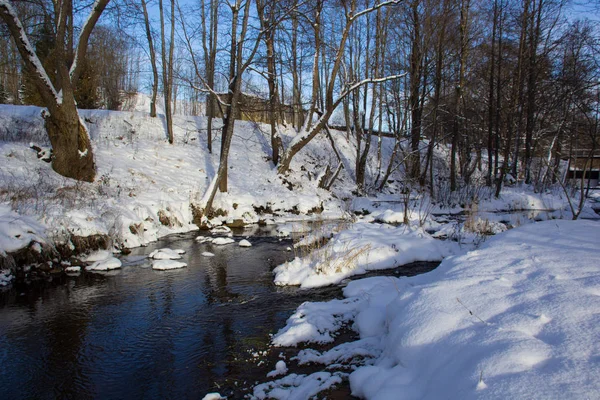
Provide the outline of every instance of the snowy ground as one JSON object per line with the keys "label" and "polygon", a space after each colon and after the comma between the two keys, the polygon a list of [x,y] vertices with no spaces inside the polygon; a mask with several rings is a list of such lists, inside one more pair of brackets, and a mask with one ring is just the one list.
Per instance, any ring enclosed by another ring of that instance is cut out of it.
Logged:
{"label": "snowy ground", "polygon": [[274,271],[276,285],[299,285],[303,288],[307,288],[337,284],[347,277],[363,274],[369,271],[392,268],[418,261],[441,261],[444,257],[453,253],[457,248],[453,242],[447,242],[437,241],[421,228],[416,228],[404,225],[396,227],[388,225],[363,222],[359,222],[342,231],[334,236],[331,241],[321,248],[304,257],[297,257],[292,261],[277,267]]}
{"label": "snowy ground", "polygon": [[[93,143],[98,171],[96,181],[92,184],[77,182],[60,176],[53,172],[49,164],[40,160],[30,144],[47,149],[48,141],[38,107],[0,105],[0,193],[0,234],[11,236],[12,228],[3,223],[14,211],[30,225],[36,223],[36,229],[30,231],[52,242],[68,242],[71,236],[108,235],[118,248],[144,245],[164,235],[195,229],[191,205],[197,203],[203,196],[217,169],[220,138],[217,119],[213,155],[206,151],[205,117],[174,116],[175,145],[166,143],[164,117],[150,118],[147,112],[120,112],[97,110],[82,110],[81,114],[88,127]],[[369,199],[352,202],[355,149],[342,133],[334,135],[337,149],[345,166],[331,193],[317,188],[318,178],[328,165],[335,169],[337,160],[325,135],[319,136],[297,155],[292,165],[292,173],[284,179],[278,175],[269,158],[269,131],[265,125],[237,121],[230,154],[229,193],[217,196],[215,206],[228,214],[219,218],[216,223],[240,221],[253,223],[281,218],[307,218],[333,219],[344,217],[351,210],[373,210],[373,202]],[[479,203],[479,210],[550,209],[565,209],[565,200],[556,194],[533,195],[531,190],[506,188],[501,199]],[[423,201],[411,205],[411,220],[427,221],[427,214],[441,210]],[[382,138],[383,167],[387,164],[393,143],[389,138]],[[397,191],[402,176],[399,169],[390,178],[390,191]],[[380,216],[383,222],[397,222],[401,217],[397,207],[388,215]],[[376,176],[376,156],[369,158],[367,169],[368,176]],[[281,133],[284,143],[288,143],[295,133],[290,129],[284,129]],[[14,239],[10,247],[1,246],[0,251],[14,251]],[[400,196],[395,194],[387,197],[397,202]],[[23,247],[31,243],[20,238]],[[386,200],[385,194],[373,200]]]}
{"label": "snowy ground", "polygon": [[[295,259],[276,268],[274,281],[278,286],[297,285],[303,288],[310,288],[340,283],[348,277],[376,270],[388,269],[418,261],[440,261],[446,257],[474,249],[490,237],[510,229],[537,221],[571,218],[570,212],[566,209],[563,198],[552,192],[540,196],[521,189],[507,188],[502,198],[482,201],[476,208],[456,215],[445,209],[445,214],[433,214],[435,208],[426,202],[430,200],[415,196],[407,207],[397,200],[398,196],[381,196],[377,199],[357,198],[352,205],[353,210],[368,214],[358,218],[356,223],[344,223],[339,231],[330,228],[313,231],[296,243],[295,247],[300,249]],[[600,218],[590,207],[585,207],[582,217],[596,220]],[[327,243],[310,247],[313,242],[324,242],[323,238],[331,238]],[[302,246],[307,246],[309,251],[303,251]],[[404,224],[406,213],[408,224]]]}
{"label": "snowy ground", "polygon": [[[460,218],[432,215],[465,212],[459,196],[450,206],[433,205],[425,195],[411,192],[407,208],[400,194],[381,194],[376,197],[352,199],[355,149],[342,135],[336,136],[336,146],[346,166],[331,193],[317,188],[318,178],[327,165],[337,164],[327,138],[319,137],[299,154],[292,165],[293,172],[283,180],[270,162],[268,128],[259,124],[237,122],[230,157],[229,194],[218,196],[215,206],[228,214],[213,222],[278,223],[281,236],[307,231],[306,219],[339,219],[353,212],[369,214],[339,229],[313,233],[298,243],[310,248],[311,240],[332,239],[326,244],[308,255],[298,245],[296,259],[275,269],[275,282],[280,285],[299,285],[306,288],[339,283],[350,276],[416,261],[445,260],[436,271],[414,278],[370,278],[349,283],[344,292],[347,299],[303,304],[273,339],[275,346],[289,346],[305,342],[332,343],[335,332],[350,324],[360,335],[360,339],[321,353],[307,348],[299,352],[297,362],[325,364],[328,369],[307,376],[296,374],[283,363],[273,367],[272,380],[255,388],[255,398],[305,399],[348,378],[356,396],[381,399],[403,398],[556,398],[600,398],[598,376],[600,361],[598,311],[600,307],[600,266],[598,262],[598,221],[567,222],[555,220],[525,225],[527,221],[571,217],[565,197],[559,192],[534,194],[530,187],[506,187],[498,200],[482,192],[479,202]],[[41,252],[43,247],[78,236],[108,235],[117,249],[144,245],[165,235],[195,229],[191,206],[202,197],[217,168],[220,136],[216,135],[213,155],[206,152],[205,118],[175,116],[175,145],[166,144],[164,121],[142,112],[81,111],[92,137],[98,170],[96,183],[80,183],[58,176],[30,147],[30,142],[45,148],[48,143],[38,107],[0,106],[0,237],[0,257],[26,247]],[[111,270],[122,266],[109,250],[89,258],[90,269]],[[167,250],[153,264],[156,269],[182,268],[186,266]],[[523,217],[502,215],[499,211],[529,210]],[[10,284],[13,276],[0,270],[0,286]],[[383,140],[384,166],[393,143]],[[375,176],[376,157],[370,157],[367,173]],[[351,375],[331,367],[343,364],[354,369]],[[587,206],[582,217],[598,217]],[[283,131],[284,142],[290,142],[293,132]],[[389,180],[400,182],[400,171]],[[590,204],[600,203],[596,195]],[[408,219],[409,225],[396,226]]]}
{"label": "snowy ground", "polygon": [[[116,247],[134,247],[146,244],[164,235],[196,229],[190,205],[199,201],[217,170],[220,138],[219,131],[215,131],[213,155],[206,151],[205,118],[175,116],[175,145],[166,142],[163,118],[150,118],[147,113],[138,112],[80,111],[92,136],[98,171],[96,182],[90,184],[78,182],[62,177],[53,172],[49,164],[38,159],[30,144],[46,147],[48,142],[40,115],[41,108],[1,105],[0,110],[0,191],[0,222],[14,217],[13,212],[24,218],[30,226],[33,220],[37,225],[33,232],[52,241],[68,241],[70,236],[110,235]],[[316,175],[324,169],[331,156],[327,139],[318,139],[305,151],[301,152],[292,167],[295,171],[283,182],[270,161],[267,129],[262,125],[238,121],[236,127],[230,157],[229,194],[217,196],[215,206],[226,212],[227,216],[218,218],[216,224],[241,220],[245,223],[257,223],[261,218],[270,219],[281,217],[305,218],[306,214],[323,209],[318,218],[339,218],[345,215],[344,203],[317,187]],[[0,242],[3,251],[14,251],[16,240],[7,239]],[[0,224],[0,232],[10,237],[14,228]],[[340,149],[351,155],[348,143]],[[22,238],[18,241],[25,247],[30,243]],[[310,166],[309,170],[300,171],[300,165]],[[259,211],[273,214],[259,215]]]}
{"label": "snowy ground", "polygon": [[310,362],[326,365],[321,377],[289,375],[256,387],[254,393],[255,398],[303,398],[300,393],[312,393],[335,383],[341,375],[326,370],[342,362],[355,368],[349,377],[353,395],[373,399],[429,399],[446,398],[519,399],[554,398],[587,399],[600,398],[600,384],[597,379],[600,373],[600,264],[598,253],[599,222],[555,220],[526,225],[495,236],[477,249],[460,256],[447,257],[433,272],[410,278],[376,277],[351,282],[344,290],[345,299],[322,303],[304,303],[273,339],[274,346],[292,346],[304,342],[330,343],[336,331],[349,323],[361,335],[358,341],[343,344],[323,353],[309,349],[301,350],[296,358],[300,364]]}

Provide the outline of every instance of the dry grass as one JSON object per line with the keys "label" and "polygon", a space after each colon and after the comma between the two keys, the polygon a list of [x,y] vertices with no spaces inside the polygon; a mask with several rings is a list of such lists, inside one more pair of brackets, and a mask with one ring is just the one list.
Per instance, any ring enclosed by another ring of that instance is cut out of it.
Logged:
{"label": "dry grass", "polygon": [[20,176],[6,175],[2,176],[0,183],[0,202],[10,204],[12,210],[22,213],[31,213],[44,214],[49,206],[48,195],[54,191],[54,186],[52,183],[47,170],[43,168],[36,168],[27,173],[32,179],[24,182]]}
{"label": "dry grass", "polygon": [[294,247],[295,256],[299,258],[305,259],[311,264],[316,266],[315,271],[319,274],[338,273],[356,268],[360,257],[368,253],[371,249],[370,245],[358,247],[352,247],[351,242],[346,243],[340,247],[340,243],[333,237],[338,233],[350,227],[351,221],[324,222],[320,221],[306,224],[303,228],[310,228],[310,232],[299,239],[295,240]]}
{"label": "dry grass", "polygon": [[315,270],[317,274],[322,274],[339,273],[355,269],[358,265],[358,261],[360,257],[370,252],[372,246],[368,245],[355,248],[350,248],[349,246],[341,251],[333,251],[333,245],[330,243],[318,252],[318,260],[316,264]]}
{"label": "dry grass", "polygon": [[295,238],[293,247],[295,256],[302,258],[309,256],[317,250],[322,248],[329,243],[329,242],[334,235],[344,230],[349,228],[352,222],[343,220],[344,221],[327,222],[320,220],[319,221],[309,222],[303,222],[301,231],[308,233],[300,237]]}

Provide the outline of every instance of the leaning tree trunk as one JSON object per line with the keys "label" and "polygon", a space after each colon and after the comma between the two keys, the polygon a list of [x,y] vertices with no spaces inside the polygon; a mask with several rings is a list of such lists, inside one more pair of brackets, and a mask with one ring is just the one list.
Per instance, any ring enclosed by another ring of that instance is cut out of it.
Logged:
{"label": "leaning tree trunk", "polygon": [[[45,116],[45,123],[54,154],[52,166],[56,172],[66,177],[92,182],[95,176],[95,166],[91,143],[87,130],[79,118],[74,97],[75,85],[81,73],[87,51],[88,41],[94,27],[109,0],[96,0],[89,15],[81,29],[71,66],[63,62],[58,63],[58,74],[60,86],[56,87],[50,80],[30,41],[24,27],[10,1],[0,0],[0,17],[6,25],[22,58],[24,68],[34,77],[34,82],[48,110]],[[66,21],[72,17],[73,7],[67,2],[60,10],[54,38],[56,44],[60,44],[55,50],[58,61],[66,61],[66,54],[72,54],[72,47],[63,48],[72,41],[65,38],[72,33],[66,31],[72,27]]]}
{"label": "leaning tree trunk", "polygon": [[95,175],[95,166],[92,148],[87,130],[80,119],[75,106],[70,106],[63,104],[52,111],[52,113],[45,114],[45,126],[50,139],[53,151],[53,156],[52,167],[60,175],[78,180],[93,182]]}

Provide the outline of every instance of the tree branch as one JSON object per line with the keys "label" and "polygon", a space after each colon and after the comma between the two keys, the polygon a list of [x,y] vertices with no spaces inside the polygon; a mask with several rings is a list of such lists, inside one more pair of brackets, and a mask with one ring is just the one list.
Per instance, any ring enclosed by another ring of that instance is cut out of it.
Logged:
{"label": "tree branch", "polygon": [[347,89],[341,93],[337,100],[334,102],[333,109],[337,108],[337,107],[345,97],[355,90],[367,84],[374,83],[381,83],[392,80],[399,79],[406,76],[407,73],[400,74],[394,75],[378,78],[368,78],[353,84]]}
{"label": "tree branch", "polygon": [[400,4],[404,1],[402,0],[391,0],[389,1],[385,1],[377,4],[372,7],[362,10],[359,12],[353,15],[349,18],[351,22],[365,14],[378,10],[377,9],[387,6]]}
{"label": "tree branch", "polygon": [[73,63],[71,66],[70,73],[71,82],[74,86],[77,81],[81,72],[83,61],[86,55],[88,45],[88,41],[92,31],[100,16],[106,7],[110,0],[95,0],[89,15],[81,30]]}

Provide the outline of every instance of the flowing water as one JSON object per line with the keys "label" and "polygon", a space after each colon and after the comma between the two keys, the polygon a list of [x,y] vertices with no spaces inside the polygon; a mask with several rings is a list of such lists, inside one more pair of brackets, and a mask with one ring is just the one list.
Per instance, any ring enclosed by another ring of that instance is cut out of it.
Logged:
{"label": "flowing water", "polygon": [[[123,269],[107,273],[83,273],[30,287],[13,287],[0,293],[0,399],[99,398],[146,398],[201,399],[208,391],[239,392],[264,378],[275,362],[260,363],[256,353],[268,347],[269,335],[285,325],[285,321],[301,302],[325,300],[342,296],[339,286],[310,291],[273,286],[272,268],[292,258],[294,253],[287,251],[292,241],[278,239],[259,229],[250,239],[254,247],[244,249],[236,245],[217,246],[194,242],[196,234],[174,235],[123,257]],[[153,249],[163,247],[185,249],[184,260],[189,266],[181,270],[153,271],[146,257]],[[410,275],[432,269],[436,264],[425,263],[392,272]],[[214,257],[201,256],[204,251],[215,253]]]}

